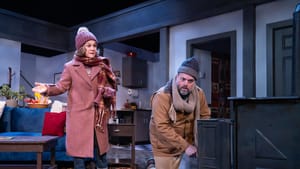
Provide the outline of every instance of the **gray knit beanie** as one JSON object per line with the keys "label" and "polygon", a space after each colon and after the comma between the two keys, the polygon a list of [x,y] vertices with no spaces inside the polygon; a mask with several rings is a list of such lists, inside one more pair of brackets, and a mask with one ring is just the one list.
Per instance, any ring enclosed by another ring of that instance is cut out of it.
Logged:
{"label": "gray knit beanie", "polygon": [[199,64],[196,58],[192,57],[191,57],[187,59],[181,64],[181,65],[178,69],[177,73],[184,73],[188,74],[192,76],[197,80],[199,72]]}

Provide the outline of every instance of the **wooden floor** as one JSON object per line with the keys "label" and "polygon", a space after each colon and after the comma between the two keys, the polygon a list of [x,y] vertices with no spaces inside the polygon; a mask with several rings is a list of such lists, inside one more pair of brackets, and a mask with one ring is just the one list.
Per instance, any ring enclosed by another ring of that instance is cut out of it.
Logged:
{"label": "wooden floor", "polygon": [[[130,164],[129,166],[131,154],[131,146],[129,145],[127,146],[112,146],[108,153],[107,154],[107,158],[109,162],[109,169],[130,169]],[[145,169],[147,166],[149,162],[148,161],[152,159],[153,159],[152,149],[150,144],[139,144],[141,145],[136,145],[135,151],[136,155],[136,161],[135,159],[136,169]],[[25,162],[7,162],[7,165],[3,166],[3,165],[1,161],[0,168],[1,169],[36,169],[34,160],[33,162],[27,162],[23,163]],[[73,162],[64,162],[56,161],[57,167],[57,169],[73,169]],[[94,169],[94,164],[92,163],[87,163],[86,166],[87,169]],[[42,162],[46,165],[45,166],[44,168],[48,168],[47,162]]]}
{"label": "wooden floor", "polygon": [[[136,148],[136,169],[142,169],[151,168],[150,166],[154,167],[154,163],[151,145],[147,144],[143,144],[141,145],[137,145]],[[107,155],[108,159],[110,162],[109,169],[130,169],[129,165],[125,166],[124,165],[120,166],[116,165],[113,165],[114,161],[114,160],[119,159],[120,162],[124,159],[128,160],[130,156],[130,146],[124,147],[113,146],[110,150]],[[197,160],[194,158],[190,158],[184,155],[179,168],[180,169],[193,169],[197,168]],[[73,169],[72,166],[63,166],[61,167],[58,163],[59,169]],[[92,168],[87,168],[89,167],[88,165],[86,169],[90,169]]]}
{"label": "wooden floor", "polygon": [[[135,161],[136,167],[136,169],[144,169],[148,166],[147,165],[149,159],[153,159],[152,149],[150,144],[143,144],[139,145],[136,145],[135,149],[136,157]],[[111,164],[115,163],[114,162],[114,161],[118,161],[122,163],[122,160],[128,160],[130,163],[130,158],[131,156],[130,151],[130,146],[112,146],[112,147],[109,152],[108,151],[107,157]]]}
{"label": "wooden floor", "polygon": [[[36,165],[34,164],[6,164],[8,165],[4,164],[0,164],[0,169],[36,169]],[[50,166],[51,165],[43,165],[43,169],[49,169],[49,168],[51,169]],[[54,169],[58,169],[56,168],[51,168]]]}

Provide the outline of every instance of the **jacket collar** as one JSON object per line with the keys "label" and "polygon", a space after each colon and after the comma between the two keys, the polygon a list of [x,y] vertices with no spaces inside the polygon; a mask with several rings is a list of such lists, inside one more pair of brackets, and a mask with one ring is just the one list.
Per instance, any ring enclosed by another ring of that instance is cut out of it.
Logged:
{"label": "jacket collar", "polygon": [[81,62],[77,61],[74,59],[73,58],[72,64],[74,68],[74,69],[78,74],[81,77],[89,84],[92,85],[92,80],[97,77],[97,76],[101,69],[100,66],[95,66],[91,67],[91,77],[88,76],[86,70],[85,66]]}

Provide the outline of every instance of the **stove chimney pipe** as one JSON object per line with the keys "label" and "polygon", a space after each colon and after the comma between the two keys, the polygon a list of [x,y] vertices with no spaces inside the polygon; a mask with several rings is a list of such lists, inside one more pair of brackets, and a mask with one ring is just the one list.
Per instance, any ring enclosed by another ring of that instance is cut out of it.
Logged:
{"label": "stove chimney pipe", "polygon": [[299,2],[296,6],[293,16],[293,34],[294,32],[293,41],[293,51],[294,63],[293,67],[294,71],[293,78],[294,84],[292,90],[295,96],[300,96],[300,4]]}

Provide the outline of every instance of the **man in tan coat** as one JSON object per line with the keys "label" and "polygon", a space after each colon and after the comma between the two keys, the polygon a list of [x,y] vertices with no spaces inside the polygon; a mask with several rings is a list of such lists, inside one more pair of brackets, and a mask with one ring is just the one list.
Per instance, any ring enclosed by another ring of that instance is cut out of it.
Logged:
{"label": "man in tan coat", "polygon": [[153,151],[156,169],[178,169],[184,152],[188,156],[192,156],[197,155],[196,138],[197,140],[196,119],[209,119],[211,113],[206,100],[205,95],[202,89],[195,84],[198,77],[199,69],[198,61],[192,57],[183,62],[179,68],[175,77],[169,81],[166,85],[161,88],[152,95],[151,100],[152,114],[150,122],[150,139]]}

